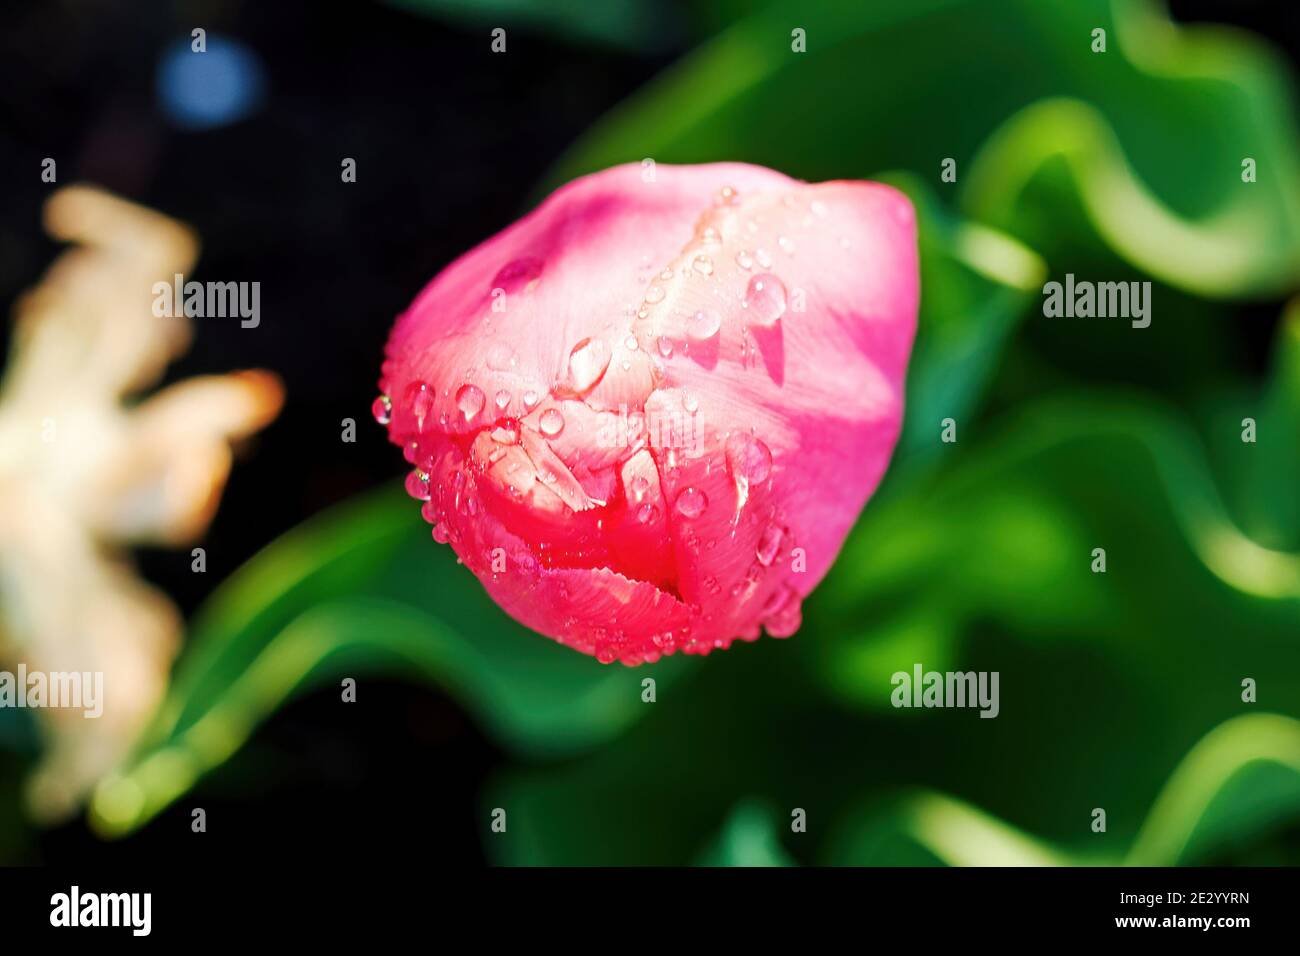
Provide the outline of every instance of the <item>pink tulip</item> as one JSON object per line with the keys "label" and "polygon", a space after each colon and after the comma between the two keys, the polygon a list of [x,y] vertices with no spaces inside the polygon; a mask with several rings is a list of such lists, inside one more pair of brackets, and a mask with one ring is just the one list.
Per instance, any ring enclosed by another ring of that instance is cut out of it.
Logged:
{"label": "pink tulip", "polygon": [[459,258],[434,278],[399,319],[389,338],[375,414],[415,468],[406,482],[439,542],[448,542],[500,606],[523,624],[604,662],[643,663],[677,650],[701,654],[760,636],[789,637],[801,624],[801,602],[826,573],[852,524],[887,467],[901,424],[905,372],[916,323],[919,289],[914,212],[906,197],[881,184],[844,181],[809,185],[764,168],[740,164],[668,167],[619,166],[568,184],[518,222]]}

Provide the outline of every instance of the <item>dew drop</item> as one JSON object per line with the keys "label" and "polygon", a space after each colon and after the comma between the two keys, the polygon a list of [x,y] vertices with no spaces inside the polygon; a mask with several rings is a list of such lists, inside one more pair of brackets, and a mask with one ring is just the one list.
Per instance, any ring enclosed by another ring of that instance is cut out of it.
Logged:
{"label": "dew drop", "polygon": [[497,409],[503,411],[509,406],[511,399],[511,395],[508,390],[502,389],[497,392],[494,399]]}
{"label": "dew drop", "polygon": [[791,637],[799,628],[802,622],[801,601],[797,591],[790,584],[784,584],[770,596],[764,608],[765,619],[763,623],[768,634],[775,638]]}
{"label": "dew drop", "polygon": [[777,241],[778,247],[788,255],[793,255],[795,250],[795,246],[792,240],[785,236],[780,236]]}
{"label": "dew drop", "polygon": [[643,475],[636,475],[631,482],[631,490],[638,500],[646,493],[649,487],[649,482]]}
{"label": "dew drop", "polygon": [[587,338],[575,345],[570,354],[568,362],[570,387],[579,394],[584,393],[592,388],[605,373],[611,358],[610,349],[603,339],[595,338]]}
{"label": "dew drop", "polygon": [[409,473],[405,482],[405,489],[410,496],[417,500],[426,501],[430,499],[429,475],[416,469]]}
{"label": "dew drop", "polygon": [[753,277],[748,284],[744,302],[754,324],[766,327],[773,325],[785,313],[787,304],[786,289],[780,279],[769,273],[763,273]]}
{"label": "dew drop", "polygon": [[465,384],[456,392],[455,401],[466,422],[470,421],[479,414],[485,403],[485,396],[483,390],[472,384]]}
{"label": "dew drop", "polygon": [[636,515],[638,522],[642,524],[648,524],[656,520],[659,515],[658,509],[651,504],[645,503],[638,508]]}
{"label": "dew drop", "polygon": [[773,460],[770,449],[763,441],[743,432],[738,432],[729,436],[725,444],[725,454],[728,471],[742,493],[742,497],[747,497],[748,489],[767,480],[770,474]]}
{"label": "dew drop", "polygon": [[743,250],[738,252],[735,258],[736,263],[741,269],[750,270],[753,265],[753,258],[748,251]]}
{"label": "dew drop", "polygon": [[682,406],[685,411],[692,414],[698,410],[699,404],[698,400],[691,392],[684,392],[682,398]]}
{"label": "dew drop", "polygon": [[530,410],[536,406],[539,400],[539,396],[537,392],[532,390],[527,390],[522,397],[525,408]]}
{"label": "dew drop", "polygon": [[788,584],[783,584],[769,594],[763,605],[762,614],[766,616],[780,613],[793,600],[797,600],[797,592]]}
{"label": "dew drop", "polygon": [[666,359],[671,358],[674,352],[674,347],[672,341],[666,335],[658,338],[657,344],[658,350],[661,356]]}
{"label": "dew drop", "polygon": [[381,425],[387,425],[391,419],[391,399],[386,395],[381,395],[374,400],[371,407],[372,414],[377,423]]}
{"label": "dew drop", "polygon": [[759,536],[756,546],[756,559],[764,567],[770,567],[780,550],[784,533],[781,527],[773,523],[767,525]]}
{"label": "dew drop", "polygon": [[713,309],[704,309],[696,312],[687,319],[687,333],[690,338],[697,341],[706,341],[718,333],[721,323],[721,315]]}
{"label": "dew drop", "polygon": [[635,335],[628,335],[624,342],[625,348],[629,351],[636,351],[639,347],[638,341]]}
{"label": "dew drop", "polygon": [[542,412],[539,421],[540,432],[548,437],[554,437],[560,434],[564,427],[564,419],[562,414],[557,408],[548,408]]}
{"label": "dew drop", "polygon": [[665,296],[665,291],[660,285],[652,285],[647,290],[644,301],[652,305],[661,302]]}
{"label": "dew drop", "polygon": [[444,544],[448,543],[450,535],[447,525],[443,521],[439,521],[432,527],[432,536],[437,543]]}
{"label": "dew drop", "polygon": [[695,271],[703,275],[711,275],[714,270],[712,259],[704,255],[695,256],[692,266]]}
{"label": "dew drop", "polygon": [[700,516],[708,506],[708,499],[704,492],[694,487],[686,487],[677,497],[675,504],[676,510],[684,517],[692,520]]}
{"label": "dew drop", "polygon": [[771,255],[765,250],[760,248],[755,251],[755,258],[759,266],[765,269],[770,267],[772,263]]}
{"label": "dew drop", "polygon": [[410,383],[405,392],[405,403],[415,418],[418,431],[423,429],[424,421],[432,408],[436,396],[426,383],[417,381]]}

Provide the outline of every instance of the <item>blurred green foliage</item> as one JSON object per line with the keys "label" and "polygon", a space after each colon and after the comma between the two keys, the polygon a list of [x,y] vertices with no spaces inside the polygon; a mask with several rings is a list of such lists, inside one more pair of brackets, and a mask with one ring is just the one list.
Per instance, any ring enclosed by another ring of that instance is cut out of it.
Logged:
{"label": "blurred green foliage", "polygon": [[[90,817],[105,835],[129,833],[225,760],[287,696],[342,675],[384,669],[443,686],[512,757],[482,799],[511,813],[509,832],[484,841],[499,863],[895,864],[1300,863],[1283,834],[1300,824],[1300,379],[1300,307],[1277,322],[1269,371],[1253,369],[1233,309],[1295,292],[1300,276],[1300,161],[1287,68],[1255,40],[1214,27],[1176,28],[1150,3],[907,0],[817,4],[778,0],[733,20],[575,143],[544,188],[616,162],[750,160],[811,180],[875,176],[906,190],[919,209],[923,299],[903,437],[890,472],[790,641],[765,640],[701,660],[670,659],[647,669],[608,668],[526,632],[488,601],[395,488],[337,508],[277,541],[219,589],[197,620],[166,705],[133,759],[97,790]],[[1153,327],[1042,318],[1041,284],[1066,273],[1155,282]],[[887,705],[891,673],[926,668],[1000,671],[1001,716],[985,721],[969,710],[897,711]],[[627,40],[624,3],[600,23],[601,43]],[[958,420],[958,442],[939,442],[941,418]],[[657,703],[641,703],[641,677],[657,679]],[[792,28],[807,30],[808,54],[790,52]],[[1258,680],[1259,703],[1242,703],[1241,680]],[[1245,416],[1258,420],[1258,443],[1239,440]],[[1107,574],[1090,572],[1094,547],[1107,549]],[[807,812],[807,833],[790,832],[792,808]],[[1091,52],[1093,28],[1107,29],[1107,53]],[[957,159],[957,183],[939,180],[945,157]],[[1258,182],[1242,183],[1241,160],[1256,159]],[[1092,832],[1093,808],[1106,809],[1107,832]]]}

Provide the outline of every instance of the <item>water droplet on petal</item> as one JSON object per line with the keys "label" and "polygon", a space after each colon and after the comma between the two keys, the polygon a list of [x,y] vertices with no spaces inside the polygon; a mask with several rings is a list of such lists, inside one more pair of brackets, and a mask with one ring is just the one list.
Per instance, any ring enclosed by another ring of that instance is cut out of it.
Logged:
{"label": "water droplet on petal", "polygon": [[675,504],[676,510],[684,517],[688,519],[694,519],[700,516],[708,506],[708,499],[704,492],[694,487],[686,487],[677,497]]}
{"label": "water droplet on petal", "polygon": [[542,412],[539,421],[540,432],[548,437],[554,437],[560,434],[564,427],[564,419],[562,414],[557,408],[548,408]]}
{"label": "water droplet on petal", "polygon": [[659,517],[658,509],[648,503],[644,503],[638,508],[636,515],[638,522],[642,524],[647,524],[652,522]]}
{"label": "water droplet on petal", "polygon": [[784,583],[769,594],[763,605],[762,614],[766,616],[779,613],[788,605],[790,601],[797,598],[797,592],[788,583]]}
{"label": "water droplet on petal", "polygon": [[689,413],[693,413],[698,410],[699,404],[698,400],[691,392],[683,392],[682,399],[682,405],[685,411]]}
{"label": "water droplet on petal", "polygon": [[761,533],[756,544],[756,558],[763,567],[770,567],[780,550],[784,533],[781,527],[773,523],[767,525]]}
{"label": "water droplet on petal", "polygon": [[753,257],[745,250],[738,252],[735,258],[736,263],[741,269],[750,270],[753,265]]}
{"label": "water droplet on petal", "polygon": [[639,347],[638,341],[635,335],[628,335],[624,342],[625,348],[629,351],[636,351]]}
{"label": "water droplet on petal", "polygon": [[704,309],[696,312],[687,319],[687,333],[690,338],[697,341],[706,341],[718,333],[721,323],[721,315],[713,309]]}
{"label": "water droplet on petal", "polygon": [[424,421],[432,408],[436,396],[426,383],[416,381],[407,386],[404,396],[405,403],[416,420],[416,426],[418,430],[423,430]]}
{"label": "water droplet on petal", "polygon": [[502,389],[496,393],[494,401],[497,409],[503,411],[509,406],[511,399],[511,395],[508,390]]}
{"label": "water droplet on petal", "polygon": [[739,432],[729,436],[725,444],[725,454],[728,471],[736,485],[738,493],[738,507],[743,507],[747,499],[750,488],[767,480],[770,475],[772,466],[772,453],[764,442],[747,433]]}
{"label": "water droplet on petal", "polygon": [[387,425],[391,419],[391,401],[387,395],[381,395],[374,400],[371,410],[374,418],[379,425]]}
{"label": "water droplet on petal", "polygon": [[576,344],[569,355],[569,385],[576,392],[580,394],[590,390],[605,373],[611,358],[610,349],[603,339],[595,338],[587,338]]}
{"label": "water droplet on petal", "polygon": [[416,469],[409,473],[405,482],[405,489],[410,496],[417,500],[426,501],[430,499],[429,475]]}
{"label": "water droplet on petal", "polygon": [[638,475],[631,480],[631,489],[638,500],[646,493],[649,487],[649,482],[644,476]]}
{"label": "water droplet on petal", "polygon": [[663,336],[658,339],[657,346],[661,356],[666,359],[671,358],[674,352],[674,347],[672,341],[667,336]]}
{"label": "water droplet on petal", "polygon": [[537,392],[532,390],[526,390],[523,395],[523,401],[525,408],[530,410],[538,404],[539,396]]}
{"label": "water droplet on petal", "polygon": [[824,218],[827,213],[827,208],[824,203],[819,200],[813,200],[809,207],[813,214],[819,218]]}
{"label": "water droplet on petal", "polygon": [[793,255],[795,248],[793,241],[787,237],[781,235],[777,241],[779,248],[788,255]]}
{"label": "water droplet on petal", "polygon": [[802,622],[801,601],[797,591],[790,584],[783,584],[768,598],[763,611],[765,617],[763,624],[769,635],[775,638],[791,637],[799,628]]}
{"label": "water droplet on petal", "polygon": [[664,289],[660,286],[656,285],[652,285],[647,290],[644,301],[650,304],[655,304],[663,300],[665,296]]}
{"label": "water droplet on petal", "polygon": [[706,276],[712,274],[714,270],[712,259],[708,256],[700,255],[693,260],[693,268],[696,272]]}
{"label": "water droplet on petal", "polygon": [[472,420],[482,409],[485,403],[485,396],[483,390],[472,384],[464,384],[457,392],[455,398],[458,407],[466,422]]}
{"label": "water droplet on petal", "polygon": [[771,255],[765,250],[760,248],[755,251],[755,257],[760,267],[765,269],[770,267],[772,263]]}
{"label": "water droplet on petal", "polygon": [[447,525],[443,521],[439,521],[432,527],[432,536],[437,543],[444,544],[448,543],[450,535]]}
{"label": "water droplet on petal", "polygon": [[787,304],[786,289],[780,279],[769,273],[763,273],[753,277],[748,284],[744,302],[753,323],[765,327],[773,325],[785,313]]}

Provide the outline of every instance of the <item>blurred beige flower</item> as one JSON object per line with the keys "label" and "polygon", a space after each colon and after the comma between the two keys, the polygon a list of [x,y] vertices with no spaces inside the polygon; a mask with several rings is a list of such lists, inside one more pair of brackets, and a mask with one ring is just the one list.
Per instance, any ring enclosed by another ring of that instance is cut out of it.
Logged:
{"label": "blurred beige flower", "polygon": [[163,696],[182,628],[179,613],[168,598],[135,575],[125,549],[133,544],[183,545],[202,534],[214,512],[231,465],[230,443],[267,425],[282,406],[282,387],[272,374],[257,371],[184,380],[132,405],[127,400],[158,382],[169,362],[188,349],[191,319],[153,314],[153,284],[189,272],[199,249],[193,232],[172,219],[93,188],[73,185],[54,193],[45,206],[45,226],[51,237],[76,244],[58,257],[39,284],[17,301],[11,357],[0,388],[0,663],[42,671],[103,672],[104,708],[100,719],[85,719],[79,711],[50,709],[39,712],[47,743],[44,758],[27,785],[32,815],[49,822],[71,813],[91,786],[123,757]]}

